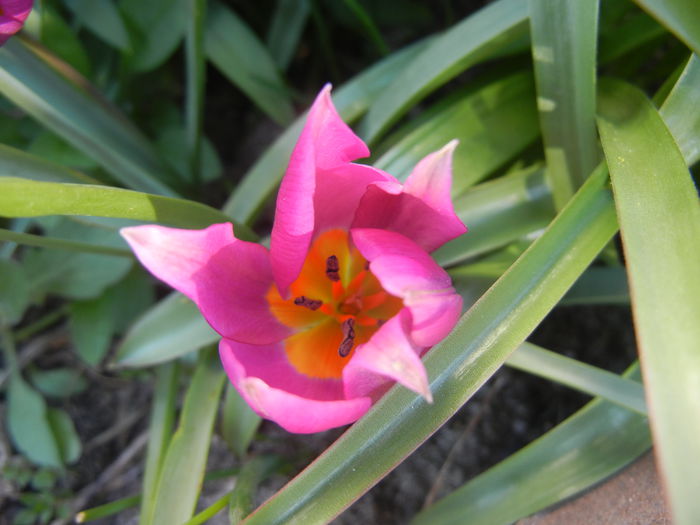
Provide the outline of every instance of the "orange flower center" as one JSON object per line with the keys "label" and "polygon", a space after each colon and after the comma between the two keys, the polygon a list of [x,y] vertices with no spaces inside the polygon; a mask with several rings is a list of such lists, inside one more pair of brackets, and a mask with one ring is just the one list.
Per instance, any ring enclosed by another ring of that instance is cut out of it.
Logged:
{"label": "orange flower center", "polygon": [[367,261],[356,248],[349,246],[348,232],[336,229],[324,232],[313,242],[299,276],[290,286],[290,298],[286,300],[281,297],[275,284],[271,286],[266,296],[271,312],[281,323],[294,329],[295,333],[283,341],[289,362],[300,372],[308,376],[318,378],[340,378],[345,365],[358,345],[368,341],[383,323],[398,313],[403,305],[402,300],[387,293],[376,278],[369,270]]}

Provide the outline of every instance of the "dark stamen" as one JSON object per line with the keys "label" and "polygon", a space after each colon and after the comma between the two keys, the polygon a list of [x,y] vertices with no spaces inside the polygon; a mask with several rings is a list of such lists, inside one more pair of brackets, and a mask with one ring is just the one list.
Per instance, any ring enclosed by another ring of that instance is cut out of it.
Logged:
{"label": "dark stamen", "polygon": [[384,325],[387,321],[387,320],[382,319],[378,319],[377,322],[377,326],[380,327]]}
{"label": "dark stamen", "polygon": [[367,272],[370,268],[370,263],[368,260],[365,264],[364,268]]}
{"label": "dark stamen", "polygon": [[304,296],[300,296],[294,299],[294,304],[300,306],[306,307],[313,311],[317,310],[323,304],[321,300],[316,300],[307,298]]}
{"label": "dark stamen", "polygon": [[340,280],[339,271],[339,264],[338,259],[336,255],[332,255],[327,258],[326,263],[326,276],[332,281],[336,282]]}
{"label": "dark stamen", "polygon": [[354,319],[350,318],[342,323],[341,327],[343,334],[344,338],[339,346],[338,350],[340,357],[346,357],[350,352],[354,344],[355,335],[354,326]]}

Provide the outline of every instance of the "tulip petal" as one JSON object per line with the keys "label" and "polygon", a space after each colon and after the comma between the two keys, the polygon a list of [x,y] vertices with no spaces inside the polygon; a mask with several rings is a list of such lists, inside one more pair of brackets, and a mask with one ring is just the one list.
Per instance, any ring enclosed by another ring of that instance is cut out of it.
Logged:
{"label": "tulip petal", "polygon": [[223,336],[243,342],[258,344],[267,344],[283,340],[291,330],[279,323],[271,313],[265,294],[272,284],[272,276],[266,249],[260,245],[235,239],[231,223],[213,225],[203,230],[187,230],[151,225],[123,228],[121,232],[141,262],[152,274],[186,295],[196,303],[211,326]]}
{"label": "tulip petal", "polygon": [[360,418],[371,407],[371,400],[367,397],[358,397],[351,399],[344,399],[341,380],[317,379],[309,378],[298,372],[287,362],[282,344],[262,346],[247,345],[224,339],[219,346],[222,363],[231,381],[251,407],[260,415],[277,423],[288,431],[298,433],[312,433],[349,424]]}
{"label": "tulip petal", "polygon": [[32,0],[2,0],[0,3],[0,46],[12,35],[18,32],[22,27],[32,8],[33,3]]}
{"label": "tulip petal", "polygon": [[[365,166],[349,165],[352,160],[369,156],[368,148],[341,119],[332,103],[330,95],[330,85],[326,85],[319,94],[310,110],[306,123],[293,152],[278,194],[275,217],[271,238],[271,260],[274,278],[283,297],[287,296],[288,286],[295,280],[301,269],[314,233],[319,231],[315,208],[319,204],[327,211],[332,203],[338,204],[342,201],[336,197],[344,195],[333,191],[333,181],[337,181],[350,195],[341,206],[343,213],[323,211],[321,219],[336,222],[345,214],[348,227],[357,201],[370,180],[380,180],[379,171]],[[332,181],[318,182],[330,174]],[[334,198],[329,201],[327,197],[332,191]],[[320,189],[316,198],[317,185]],[[354,176],[354,184],[349,184]]]}
{"label": "tulip petal", "polygon": [[427,156],[419,162],[403,186],[396,182],[378,182],[369,186],[358,207],[352,228],[375,228],[397,232],[413,240],[427,252],[432,252],[448,241],[466,233],[467,229],[454,212],[450,193],[452,180],[451,170],[452,154],[458,142],[452,141],[441,150]]}
{"label": "tulip petal", "polygon": [[374,229],[353,229],[351,233],[353,241],[362,254],[370,263],[370,269],[387,292],[402,299],[405,307],[410,310],[412,319],[410,335],[413,343],[420,347],[428,347],[434,345],[446,336],[456,323],[461,313],[462,300],[453,287],[449,276],[418,244],[398,233]]}
{"label": "tulip petal", "polygon": [[[352,359],[343,370],[343,377],[345,385],[346,397],[371,396],[377,388],[381,388],[388,378],[396,381],[408,388],[422,395],[428,402],[433,402],[428,382],[427,374],[419,355],[422,349],[413,344],[408,335],[411,323],[411,315],[408,309],[404,309],[381,327],[366,344],[358,346]],[[378,374],[381,378],[372,378],[374,374]]]}

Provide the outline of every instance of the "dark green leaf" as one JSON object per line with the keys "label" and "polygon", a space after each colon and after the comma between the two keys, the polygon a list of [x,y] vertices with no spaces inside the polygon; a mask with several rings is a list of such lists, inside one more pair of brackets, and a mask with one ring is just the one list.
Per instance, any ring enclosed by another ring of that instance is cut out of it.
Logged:
{"label": "dark green leaf", "polygon": [[23,316],[25,309],[29,306],[30,292],[29,284],[24,269],[18,264],[12,260],[0,259],[0,326],[7,324],[10,325],[17,323]]}
{"label": "dark green leaf", "polygon": [[221,432],[228,445],[236,454],[240,458],[244,458],[258,428],[260,424],[261,419],[249,406],[230,382],[227,386],[224,404],[222,410],[222,423]]}
{"label": "dark green leaf", "polygon": [[130,37],[118,8],[113,0],[64,0],[65,3],[73,13],[75,17],[93,33],[109,44],[123,51],[128,51],[131,46]]}
{"label": "dark green leaf", "polygon": [[42,393],[47,396],[58,398],[65,398],[83,392],[87,386],[87,382],[78,369],[66,367],[61,367],[48,370],[34,369],[30,371],[29,377],[33,385]]}
{"label": "dark green leaf", "polygon": [[281,71],[286,70],[296,50],[310,11],[309,0],[277,0],[267,36],[266,41],[271,56]]}

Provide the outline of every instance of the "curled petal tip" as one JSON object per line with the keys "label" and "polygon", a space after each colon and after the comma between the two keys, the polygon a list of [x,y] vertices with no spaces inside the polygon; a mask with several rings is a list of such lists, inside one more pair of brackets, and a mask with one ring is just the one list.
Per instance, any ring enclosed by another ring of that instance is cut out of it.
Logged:
{"label": "curled petal tip", "polygon": [[459,140],[457,139],[453,139],[444,146],[438,152],[438,154],[452,154],[456,148],[459,144]]}

